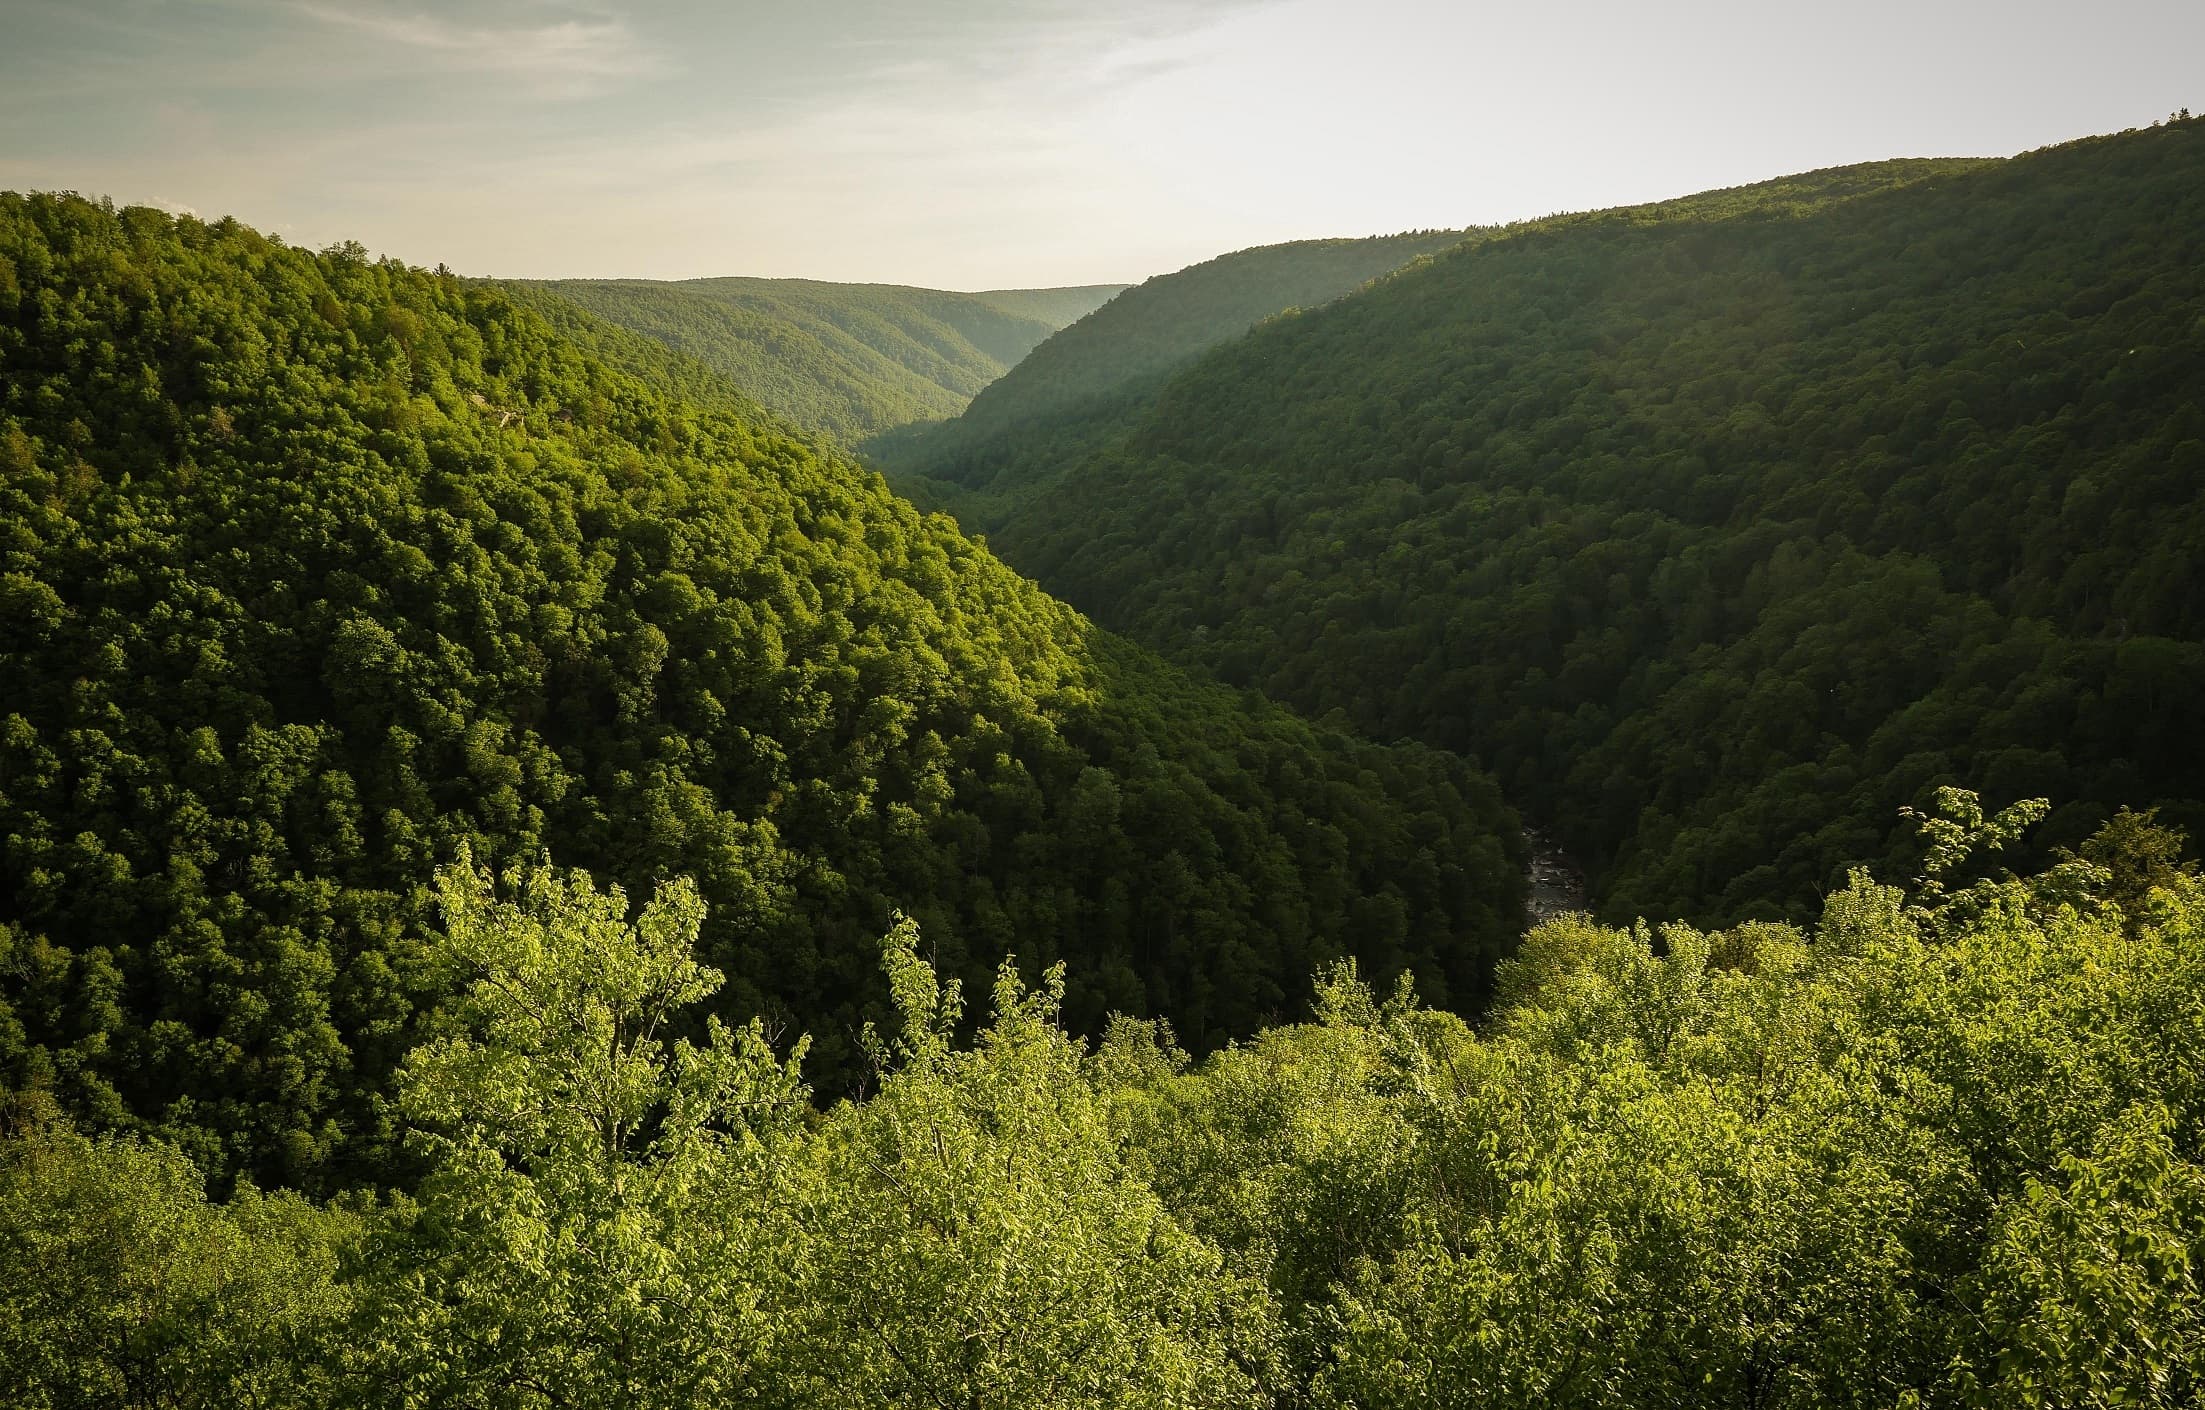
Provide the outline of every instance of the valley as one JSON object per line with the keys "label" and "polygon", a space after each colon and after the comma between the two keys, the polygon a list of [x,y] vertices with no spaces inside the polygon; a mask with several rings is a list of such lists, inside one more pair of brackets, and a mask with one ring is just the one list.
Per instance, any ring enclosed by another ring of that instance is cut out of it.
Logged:
{"label": "valley", "polygon": [[573,280],[510,285],[516,296],[576,307],[689,355],[781,418],[852,444],[900,425],[956,415],[980,391],[1057,330],[1104,306],[1123,286],[962,293],[888,286],[830,284],[801,280],[709,278],[674,282]]}
{"label": "valley", "polygon": [[[1903,868],[1913,843],[1898,814],[1944,784],[2057,800],[2039,851],[2074,846],[2121,807],[2152,808],[2192,832],[2203,822],[2204,586],[2196,580],[2205,472],[2190,363],[2205,292],[2205,141],[2191,121],[1987,162],[1889,162],[1483,232],[1334,301],[1272,319],[1095,412],[1066,409],[1021,366],[933,439],[988,446],[960,461],[884,444],[874,452],[893,484],[941,508],[1053,593],[1176,659],[1379,739],[1411,738],[1473,758],[1582,859],[1603,919],[1808,920],[1856,863]],[[1113,336],[1098,316],[1051,340],[1106,363]],[[1122,322],[1160,280],[1111,305]]]}
{"label": "valley", "polygon": [[[1140,282],[985,292],[807,280],[476,279],[183,211],[54,192],[0,192],[0,1344],[0,1387],[27,1410],[127,1407],[1268,1407],[2177,1406],[2205,1396],[2205,749],[2205,121],[2170,121],[2003,158],[1894,159],[1513,224],[1255,245]],[[593,84],[621,72],[603,24],[538,48]],[[418,22],[448,58],[476,41]]]}

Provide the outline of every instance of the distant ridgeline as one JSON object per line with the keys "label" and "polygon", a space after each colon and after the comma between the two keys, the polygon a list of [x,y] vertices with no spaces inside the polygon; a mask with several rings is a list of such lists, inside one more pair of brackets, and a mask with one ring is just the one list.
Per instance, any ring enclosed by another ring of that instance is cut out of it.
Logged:
{"label": "distant ridgeline", "polygon": [[207,1165],[317,1189],[394,1169],[389,1074],[438,1025],[456,975],[432,960],[431,871],[466,846],[486,864],[548,856],[634,888],[689,875],[712,910],[700,954],[729,977],[716,1009],[814,1035],[809,1072],[827,1095],[846,1089],[861,1022],[887,1010],[877,940],[899,908],[922,924],[933,964],[972,987],[1013,947],[1030,967],[1070,960],[1067,1021],[1092,1030],[1111,1010],[1168,1015],[1189,1047],[1206,1048],[1301,1010],[1317,967],[1340,953],[1470,1009],[1520,917],[1519,843],[1492,782],[1440,750],[1375,747],[1178,673],[1063,607],[849,461],[765,423],[705,367],[565,307],[541,316],[504,288],[366,260],[355,246],[312,255],[242,228],[60,197],[0,195],[0,1087],[50,1091],[83,1119],[164,1134]]}
{"label": "distant ridgeline", "polygon": [[907,485],[924,475],[969,488],[1010,471],[1046,466],[1108,434],[1116,418],[1154,392],[1164,379],[1203,352],[1282,312],[1329,302],[1415,259],[1459,243],[1464,232],[1430,231],[1361,239],[1312,240],[1244,250],[1146,281],[1057,333],[985,390],[954,421],[891,430],[865,443],[866,452],[895,469]]}
{"label": "distant ridgeline", "polygon": [[520,300],[546,309],[549,295],[690,355],[767,408],[795,423],[852,443],[893,426],[951,416],[1052,333],[1106,303],[1123,285],[963,293],[885,285],[832,283],[797,279],[709,278],[674,282],[634,280],[511,281],[508,286]]}
{"label": "distant ridgeline", "polygon": [[1010,562],[1110,627],[1379,739],[1417,738],[1476,758],[1581,858],[1608,916],[1809,917],[1855,859],[1896,864],[1906,847],[1895,812],[1943,783],[2054,801],[2043,845],[2075,845],[2118,805],[2153,806],[2197,836],[2205,813],[2205,123],[2182,121],[1997,161],[1896,162],[1829,171],[1669,203],[1495,228],[1324,307],[1272,320],[1121,402],[1100,428],[1038,382],[1049,350],[1093,339],[1169,281],[1144,286],[1057,337],[928,442],[976,447],[966,459],[882,452],[893,478],[945,503]]}

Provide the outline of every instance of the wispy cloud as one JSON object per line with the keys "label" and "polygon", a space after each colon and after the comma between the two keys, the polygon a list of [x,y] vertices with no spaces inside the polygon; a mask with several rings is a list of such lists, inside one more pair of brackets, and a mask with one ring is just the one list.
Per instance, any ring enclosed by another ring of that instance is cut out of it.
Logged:
{"label": "wispy cloud", "polygon": [[1083,90],[1123,82],[1154,66],[1178,63],[1177,43],[1227,16],[1275,4],[1278,0],[1121,0],[1102,6],[1058,0],[975,0],[969,5],[890,5],[850,28],[835,41],[869,78],[936,77],[946,71],[988,83],[1046,77],[1060,92],[1066,83]]}
{"label": "wispy cloud", "polygon": [[312,19],[411,53],[448,70],[512,76],[547,96],[587,97],[632,80],[666,72],[670,66],[666,56],[642,42],[623,19],[615,17],[566,18],[528,23],[465,23],[427,13],[403,13],[374,6],[330,4],[322,0],[307,0],[297,10]]}
{"label": "wispy cloud", "polygon": [[[1859,0],[1856,24],[1745,0],[1585,0],[1577,7],[1472,4],[1454,0],[344,0],[0,0],[0,187],[87,189],[236,215],[309,245],[356,237],[376,250],[487,274],[800,274],[980,288],[1140,277],[1230,248],[1311,235],[1482,221],[1637,200],[1905,150],[2002,151],[2151,119],[2193,96],[2205,11],[2195,0],[2103,0],[2107,23],[2076,31],[2053,0]],[[1899,84],[1877,44],[1897,26],[1920,29]],[[1784,59],[1805,44],[1827,60],[1805,71]],[[1999,2],[2031,23],[1995,24]]]}

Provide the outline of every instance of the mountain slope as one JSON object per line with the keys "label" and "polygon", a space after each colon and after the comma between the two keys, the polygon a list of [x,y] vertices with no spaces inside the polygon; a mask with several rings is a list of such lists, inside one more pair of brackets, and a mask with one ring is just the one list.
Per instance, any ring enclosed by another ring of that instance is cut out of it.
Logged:
{"label": "mountain slope", "polygon": [[499,866],[548,854],[634,888],[689,874],[712,909],[704,954],[730,976],[722,1010],[809,1031],[828,1091],[854,1078],[853,1035],[880,1007],[877,938],[899,908],[921,921],[944,973],[982,985],[1013,940],[1028,963],[1074,962],[1068,1015],[1092,1027],[1110,1010],[1170,1013],[1191,1046],[1209,1047],[1294,1007],[1319,961],[1343,951],[1469,1005],[1519,916],[1513,835],[1491,783],[1437,752],[1372,748],[1180,675],[1090,625],[847,460],[744,418],[740,399],[680,401],[584,350],[592,343],[703,375],[570,313],[564,333],[495,286],[288,247],[244,229],[63,197],[0,197],[0,790],[0,1086],[51,1090],[87,1119],[165,1133],[210,1166],[311,1185],[390,1169],[392,1065],[435,1025],[454,976],[427,960],[430,870],[462,849]]}
{"label": "mountain slope", "polygon": [[1116,298],[1043,342],[1030,356],[988,387],[953,422],[889,433],[866,443],[867,452],[901,480],[929,476],[968,486],[981,468],[991,477],[1016,464],[1043,463],[1080,443],[1079,427],[1104,423],[1175,368],[1281,311],[1324,303],[1423,255],[1444,249],[1462,239],[1462,232],[1422,232],[1387,237],[1304,241],[1245,250],[1151,279]]}
{"label": "mountain slope", "polygon": [[1943,782],[2058,801],[2046,838],[2072,846],[2115,804],[2159,804],[2195,832],[2205,788],[2205,371],[2205,126],[2186,122],[1995,162],[1830,173],[1658,207],[1537,222],[1473,241],[1325,308],[1271,322],[1198,362],[1112,424],[1104,447],[1047,467],[1013,465],[958,512],[1012,562],[1103,621],[1311,711],[1338,710],[1374,738],[1414,737],[1477,756],[1581,857],[1612,914],[1807,915],[1853,860],[1902,857],[1893,811]]}
{"label": "mountain slope", "polygon": [[894,425],[952,415],[1048,335],[1110,299],[1121,286],[960,293],[892,286],[749,278],[711,278],[676,282],[575,280],[515,283],[516,291],[547,291],[598,316],[692,355],[772,411],[850,442]]}
{"label": "mountain slope", "polygon": [[1046,324],[1052,332],[1070,325],[1105,305],[1129,286],[1123,285],[1096,285],[1045,289],[983,291],[964,296],[1009,316]]}

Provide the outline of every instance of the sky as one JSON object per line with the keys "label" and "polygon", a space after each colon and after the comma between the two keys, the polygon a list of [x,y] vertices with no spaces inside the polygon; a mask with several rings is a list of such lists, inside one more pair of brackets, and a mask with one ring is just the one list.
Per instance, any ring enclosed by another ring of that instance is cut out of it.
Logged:
{"label": "sky", "polygon": [[472,274],[676,278],[747,273],[972,289],[1132,282],[1231,250],[1286,240],[1487,224],[1673,196],[1838,164],[1897,156],[2003,155],[2205,107],[2205,4],[2197,0],[1854,0],[1850,3],[1407,0],[634,0],[0,0],[0,190],[70,190],[245,222],[309,247],[355,239],[377,253]]}

